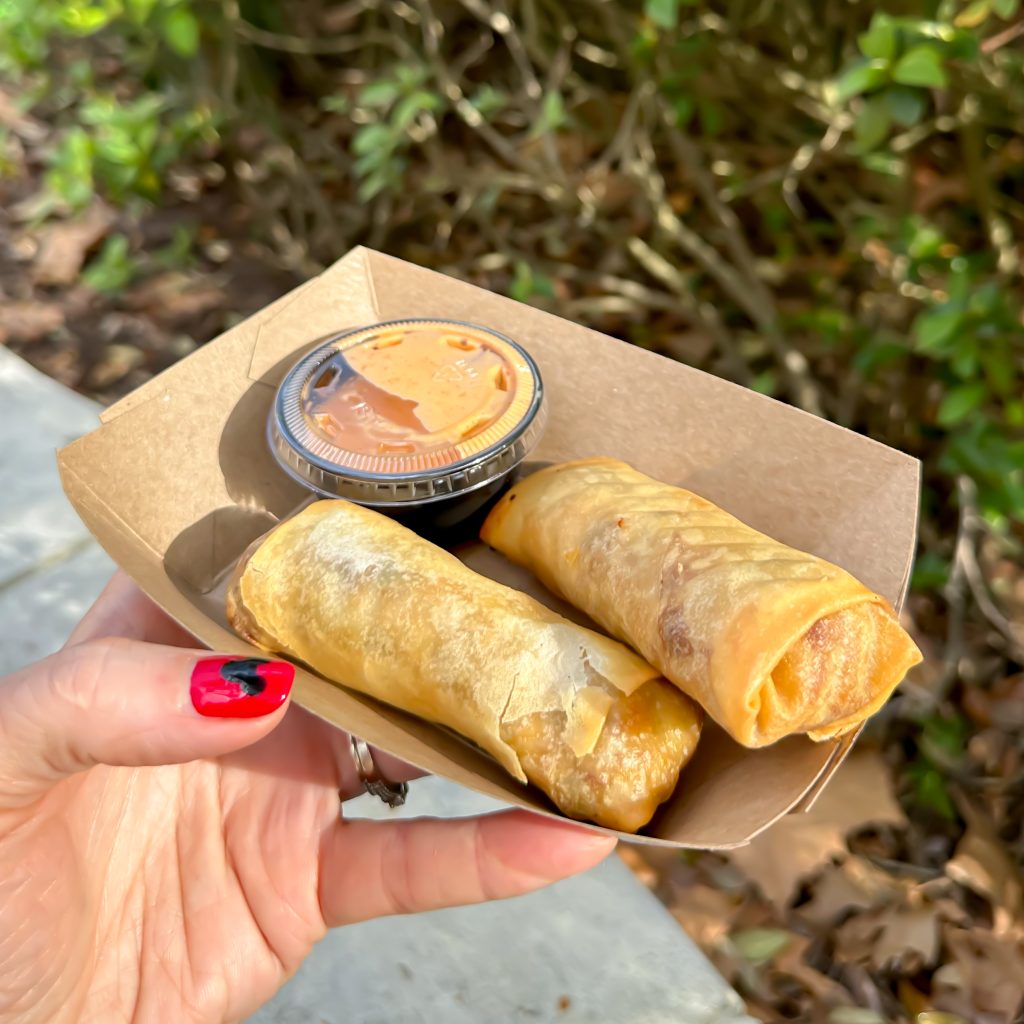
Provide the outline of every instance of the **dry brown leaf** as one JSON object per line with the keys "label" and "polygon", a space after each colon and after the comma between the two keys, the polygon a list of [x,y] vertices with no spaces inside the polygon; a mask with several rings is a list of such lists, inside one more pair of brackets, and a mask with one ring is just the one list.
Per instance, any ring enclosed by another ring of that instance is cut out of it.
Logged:
{"label": "dry brown leaf", "polygon": [[807,964],[805,958],[810,942],[806,937],[794,935],[792,940],[774,959],[772,966],[773,971],[786,975],[800,983],[818,1003],[829,1006],[849,1004],[850,1000],[849,992],[838,983]]}
{"label": "dry brown leaf", "polygon": [[99,362],[90,369],[85,381],[87,387],[98,390],[102,390],[121,380],[134,370],[143,365],[146,359],[145,354],[135,346],[117,343],[106,346]]}
{"label": "dry brown leaf", "polygon": [[938,960],[941,922],[933,905],[923,905],[917,907],[896,909],[892,908],[882,915],[883,927],[877,939],[871,960],[873,966],[880,969],[895,966],[903,970],[914,971],[923,966],[931,966]]}
{"label": "dry brown leaf", "polygon": [[1024,912],[1024,878],[1018,866],[1007,852],[1005,845],[999,838],[993,825],[985,813],[965,800],[961,800],[960,808],[967,822],[967,829],[956,848],[955,855],[946,865],[946,873],[949,878],[987,899],[993,907],[993,930],[998,935],[1005,935],[1021,923]]}
{"label": "dry brown leaf", "polygon": [[821,876],[815,883],[812,897],[808,902],[797,907],[795,912],[804,920],[819,929],[827,928],[848,910],[867,910],[873,905],[875,899],[847,874],[844,864],[827,866]]}
{"label": "dry brown leaf", "polygon": [[944,938],[954,960],[939,969],[933,977],[933,998],[937,1008],[959,1014],[969,1020],[978,1020],[983,1013],[994,1024],[1012,1024],[1024,1002],[1024,954],[1018,941],[1008,938],[1001,938],[983,929],[964,930],[947,925]]}
{"label": "dry brown leaf", "polygon": [[30,116],[22,111],[12,96],[0,90],[0,126],[8,129],[28,143],[32,144],[41,142],[48,135],[48,129],[43,123]]}
{"label": "dry brown leaf", "polygon": [[91,248],[102,239],[115,221],[115,213],[105,204],[97,200],[75,219],[51,224],[44,229],[39,238],[39,247],[33,268],[33,277],[37,284],[53,286],[68,285],[75,281]]}
{"label": "dry brown leaf", "polygon": [[55,304],[26,300],[0,303],[0,345],[13,340],[25,343],[35,342],[61,327],[65,320],[64,314],[60,307]]}
{"label": "dry brown leaf", "polygon": [[846,834],[853,829],[869,823],[903,825],[906,819],[893,794],[889,770],[879,753],[872,749],[852,751],[809,812],[788,816],[757,837],[747,846],[728,851],[727,855],[761,890],[776,906],[783,907],[790,901],[799,882],[815,874],[834,857],[844,857],[847,853]]}
{"label": "dry brown leaf", "polygon": [[672,914],[695,943],[706,951],[713,949],[732,929],[735,920],[742,906],[742,902],[733,896],[707,885],[695,884],[680,891],[669,908]]}
{"label": "dry brown leaf", "polygon": [[174,326],[222,306],[225,300],[225,291],[207,279],[177,271],[169,271],[153,277],[133,288],[123,297],[123,305],[127,308],[142,312],[163,326]]}
{"label": "dry brown leaf", "polygon": [[933,964],[938,960],[941,919],[934,904],[917,899],[906,905],[887,905],[852,917],[837,929],[835,935],[837,959],[870,965],[876,969],[895,969],[913,971]]}

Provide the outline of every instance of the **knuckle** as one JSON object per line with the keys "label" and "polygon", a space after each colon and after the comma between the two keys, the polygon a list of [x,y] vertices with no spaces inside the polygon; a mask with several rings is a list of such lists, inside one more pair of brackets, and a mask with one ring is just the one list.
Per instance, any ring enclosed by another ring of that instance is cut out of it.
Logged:
{"label": "knuckle", "polygon": [[389,913],[393,915],[405,915],[415,912],[417,908],[415,877],[416,868],[414,852],[411,847],[410,838],[411,830],[404,828],[396,828],[392,832],[381,859],[382,877],[382,887]]}
{"label": "knuckle", "polygon": [[103,680],[109,673],[109,666],[126,643],[122,638],[102,637],[89,640],[65,649],[54,664],[49,676],[49,688],[53,697],[59,702],[76,710],[84,711],[96,707],[103,690]]}

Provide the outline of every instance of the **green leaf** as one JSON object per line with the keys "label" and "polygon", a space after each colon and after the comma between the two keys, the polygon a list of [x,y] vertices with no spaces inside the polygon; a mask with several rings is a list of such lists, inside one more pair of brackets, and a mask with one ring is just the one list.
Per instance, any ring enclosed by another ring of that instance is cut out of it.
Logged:
{"label": "green leaf", "polygon": [[882,340],[866,345],[857,352],[852,361],[853,369],[865,378],[871,378],[877,370],[885,366],[904,359],[907,355],[907,349],[905,345],[895,342]]}
{"label": "green leaf", "polygon": [[403,92],[408,92],[422,83],[429,77],[428,69],[423,65],[403,65],[398,66],[394,71],[395,77]]}
{"label": "green leaf", "polygon": [[550,132],[556,131],[567,121],[567,115],[562,95],[557,91],[553,90],[546,93],[542,102],[540,115],[533,127],[530,134],[533,139]]}
{"label": "green leaf", "polygon": [[98,291],[105,292],[113,292],[118,291],[128,284],[134,275],[135,269],[130,258],[129,243],[127,237],[121,234],[115,234],[108,238],[100,252],[82,273],[82,279],[89,286]]}
{"label": "green leaf", "polygon": [[945,714],[936,712],[929,715],[922,720],[922,738],[938,757],[948,759],[959,759],[965,752],[969,729],[967,721],[959,713]]}
{"label": "green leaf", "polygon": [[949,561],[934,551],[926,551],[915,562],[911,579],[911,587],[917,592],[939,591],[948,581],[950,570]]}
{"label": "green leaf", "polygon": [[498,113],[507,106],[508,102],[506,95],[489,84],[485,84],[479,88],[475,94],[469,98],[470,104],[486,119]]}
{"label": "green leaf", "polygon": [[736,932],[731,937],[732,944],[744,959],[756,965],[767,963],[788,946],[794,937],[791,933],[782,929],[752,928]]}
{"label": "green leaf", "polygon": [[777,385],[777,379],[775,373],[770,370],[766,370],[759,373],[751,380],[750,385],[751,389],[761,394],[774,396]]}
{"label": "green leaf", "polygon": [[352,141],[352,150],[357,155],[364,155],[376,150],[385,150],[390,151],[394,148],[396,140],[390,126],[378,123],[362,126],[355,134]]}
{"label": "green leaf", "polygon": [[992,8],[999,17],[1005,20],[1012,18],[1018,11],[1020,7],[1020,0],[992,0]]}
{"label": "green leaf", "polygon": [[187,58],[195,55],[198,49],[200,36],[200,30],[198,21],[193,13],[183,6],[176,6],[166,12],[162,20],[162,30],[164,39],[169,47],[180,56]]}
{"label": "green leaf", "polygon": [[115,15],[115,10],[109,7],[92,4],[84,4],[77,3],[64,5],[59,14],[59,21],[68,32],[76,35],[85,36],[91,35],[101,30],[109,24]]}
{"label": "green leaf", "polygon": [[980,50],[980,41],[978,33],[965,29],[958,29],[953,32],[953,36],[945,41],[945,52],[948,58],[968,62],[976,59]]}
{"label": "green leaf", "polygon": [[857,95],[874,90],[886,81],[888,70],[888,62],[883,60],[864,60],[848,68],[839,78],[836,83],[837,102],[844,102]]}
{"label": "green leaf", "polygon": [[675,125],[681,128],[687,126],[692,119],[695,109],[695,105],[693,99],[689,96],[685,95],[681,95],[672,100],[672,110],[675,120]]}
{"label": "green leaf", "polygon": [[126,8],[131,18],[135,23],[140,25],[146,22],[159,0],[126,0]]}
{"label": "green leaf", "polygon": [[865,154],[876,148],[887,136],[891,125],[891,119],[884,95],[875,95],[866,100],[854,123],[854,135],[858,154]]}
{"label": "green leaf", "polygon": [[895,85],[886,90],[885,95],[888,108],[892,118],[896,122],[906,127],[912,126],[920,121],[925,111],[927,103],[926,94],[911,86]]}
{"label": "green leaf", "polygon": [[360,201],[369,201],[392,185],[392,177],[385,168],[372,173],[361,182],[357,190],[357,196]]}
{"label": "green leaf", "polygon": [[983,404],[987,396],[987,388],[985,383],[981,381],[976,381],[956,386],[948,391],[944,396],[940,404],[936,417],[937,423],[944,427],[950,427],[960,423]]}
{"label": "green leaf", "polygon": [[410,95],[405,97],[396,105],[391,118],[392,127],[403,132],[421,112],[436,111],[441,107],[442,101],[440,96],[422,89],[418,89]]}
{"label": "green leaf", "polygon": [[387,108],[400,96],[400,90],[398,85],[395,81],[388,79],[382,79],[368,84],[359,92],[358,103],[362,106],[367,106],[375,108]]}
{"label": "green leaf", "polygon": [[527,261],[518,258],[515,263],[515,271],[513,279],[510,283],[508,289],[509,296],[517,301],[525,303],[534,293],[534,275],[532,269]]}
{"label": "green leaf", "polygon": [[992,10],[992,0],[975,0],[955,17],[954,23],[957,27],[972,28],[979,26],[988,18]]}
{"label": "green leaf", "polygon": [[876,13],[872,19],[869,29],[858,37],[858,44],[861,51],[866,57],[884,61],[891,61],[896,53],[898,37],[897,29],[891,18],[883,13]]}
{"label": "green leaf", "polygon": [[351,108],[351,103],[348,97],[343,94],[333,94],[321,98],[319,104],[320,108],[325,111],[338,114],[346,114],[350,112]]}
{"label": "green leaf", "polygon": [[919,45],[910,50],[900,58],[893,70],[893,77],[896,82],[906,85],[941,88],[945,87],[948,80],[938,53],[931,45]]}
{"label": "green leaf", "polygon": [[723,109],[721,105],[701,95],[697,102],[698,115],[702,132],[711,137],[717,136],[722,131],[724,120]]}
{"label": "green leaf", "polygon": [[979,363],[977,354],[973,346],[968,338],[968,344],[959,346],[950,363],[951,368],[960,380],[967,380],[973,378],[977,372]]}
{"label": "green leaf", "polygon": [[986,376],[994,391],[1003,398],[1008,398],[1017,393],[1024,391],[1022,384],[1018,379],[1017,366],[1013,355],[1008,348],[996,348],[984,353],[981,360]]}
{"label": "green leaf", "polygon": [[913,785],[913,798],[915,803],[922,808],[930,811],[950,821],[956,821],[956,811],[948,792],[945,781],[940,773],[926,762],[916,762],[907,773]]}
{"label": "green leaf", "polygon": [[942,234],[933,224],[922,223],[915,227],[907,246],[907,251],[911,258],[918,261],[938,258],[940,250],[947,241]]}
{"label": "green leaf", "polygon": [[644,10],[647,17],[655,24],[664,29],[673,29],[678,23],[679,0],[646,0]]}
{"label": "green leaf", "polygon": [[914,332],[917,350],[923,352],[935,352],[941,350],[957,329],[963,318],[963,312],[958,308],[938,307],[919,314],[914,323]]}

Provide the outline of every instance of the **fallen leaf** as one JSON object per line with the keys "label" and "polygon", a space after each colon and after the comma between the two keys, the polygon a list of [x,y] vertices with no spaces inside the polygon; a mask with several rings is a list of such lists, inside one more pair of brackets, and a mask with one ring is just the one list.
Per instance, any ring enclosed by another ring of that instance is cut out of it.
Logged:
{"label": "fallen leaf", "polygon": [[869,965],[876,969],[912,971],[934,964],[938,958],[941,920],[933,905],[923,900],[907,905],[889,905],[856,915],[848,920],[835,931],[836,958]]}
{"label": "fallen leaf", "polygon": [[845,1006],[833,1009],[827,1018],[828,1024],[887,1024],[884,1018],[874,1010],[860,1007]]}
{"label": "fallen leaf", "polygon": [[793,979],[803,986],[819,1004],[832,1005],[849,1003],[850,997],[846,989],[835,981],[815,969],[806,962],[806,953],[811,943],[805,936],[793,935],[791,941],[776,956],[772,964],[772,969]]}
{"label": "fallen leaf", "polygon": [[879,969],[896,967],[902,970],[914,971],[923,966],[932,966],[939,956],[940,922],[933,906],[921,906],[914,908],[893,909],[883,915],[883,928],[877,939],[871,960],[873,966]]}
{"label": "fallen leaf", "polygon": [[713,949],[730,931],[741,907],[741,902],[732,895],[707,885],[695,884],[679,891],[668,908],[694,942],[706,951]]}
{"label": "fallen leaf", "polygon": [[48,131],[45,125],[21,110],[14,99],[6,92],[0,90],[0,126],[10,130],[26,142],[32,144],[37,144],[46,138]]}
{"label": "fallen leaf", "polygon": [[130,290],[121,300],[124,307],[144,313],[163,326],[174,326],[222,306],[226,297],[223,290],[209,281],[198,276],[176,271],[169,271],[151,278]]}
{"label": "fallen leaf", "polygon": [[752,928],[742,930],[732,935],[731,940],[736,951],[748,961],[756,966],[769,962],[788,945],[793,937],[791,933],[782,929]]}
{"label": "fallen leaf", "polygon": [[745,846],[727,852],[727,856],[758,886],[767,898],[780,908],[788,904],[799,882],[815,874],[832,858],[847,856],[846,834],[854,828],[868,824],[905,825],[906,819],[893,794],[890,772],[880,754],[872,749],[852,752],[808,812],[787,816]]}
{"label": "fallen leaf", "polygon": [[954,856],[946,865],[946,873],[949,878],[988,900],[993,908],[993,930],[996,935],[1004,935],[1020,924],[1024,910],[1024,877],[997,834],[993,824],[984,812],[965,799],[959,801],[961,811],[967,822],[967,828],[956,848]]}
{"label": "fallen leaf", "polygon": [[868,910],[878,898],[878,892],[871,889],[851,871],[850,864],[860,858],[852,858],[841,864],[830,864],[822,871],[821,876],[814,884],[811,897],[806,903],[802,903],[796,910],[802,920],[822,930],[834,925],[847,910]]}
{"label": "fallen leaf", "polygon": [[142,351],[133,345],[113,343],[106,346],[100,359],[90,370],[84,382],[89,389],[102,390],[122,379],[132,371],[145,363],[146,357]]}
{"label": "fallen leaf", "polygon": [[1024,959],[1019,942],[979,928],[968,930],[946,926],[945,941],[953,956],[953,962],[940,968],[933,977],[933,997],[936,1008],[959,1014],[969,1020],[978,1020],[981,1014],[988,1014],[993,1024],[1011,1024],[1019,1012],[1024,998]]}
{"label": "fallen leaf", "polygon": [[40,235],[38,251],[33,269],[34,280],[41,285],[57,286],[70,284],[77,278],[88,252],[103,238],[114,222],[115,216],[112,210],[102,202],[97,201],[75,219],[53,223],[47,226]]}
{"label": "fallen leaf", "polygon": [[26,343],[34,342],[61,327],[65,321],[64,313],[58,305],[30,300],[0,303],[0,345],[13,340]]}

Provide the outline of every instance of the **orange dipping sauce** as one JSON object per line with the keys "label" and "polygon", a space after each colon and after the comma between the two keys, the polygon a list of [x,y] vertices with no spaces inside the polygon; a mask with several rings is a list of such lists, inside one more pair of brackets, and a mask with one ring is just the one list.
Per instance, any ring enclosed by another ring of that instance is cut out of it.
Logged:
{"label": "orange dipping sauce", "polygon": [[280,465],[294,478],[319,493],[395,510],[438,502],[435,519],[453,519],[496,493],[536,444],[546,421],[542,381],[535,363],[522,346],[486,327],[446,320],[412,319],[376,324],[340,333],[305,355],[287,373],[278,390],[268,422],[268,440]]}
{"label": "orange dipping sauce", "polygon": [[341,352],[325,362],[304,395],[304,410],[319,435],[339,447],[365,455],[430,452],[471,440],[500,420],[510,406],[515,385],[515,369],[506,356],[488,343],[487,337],[468,328],[457,330],[432,325],[392,329]]}

